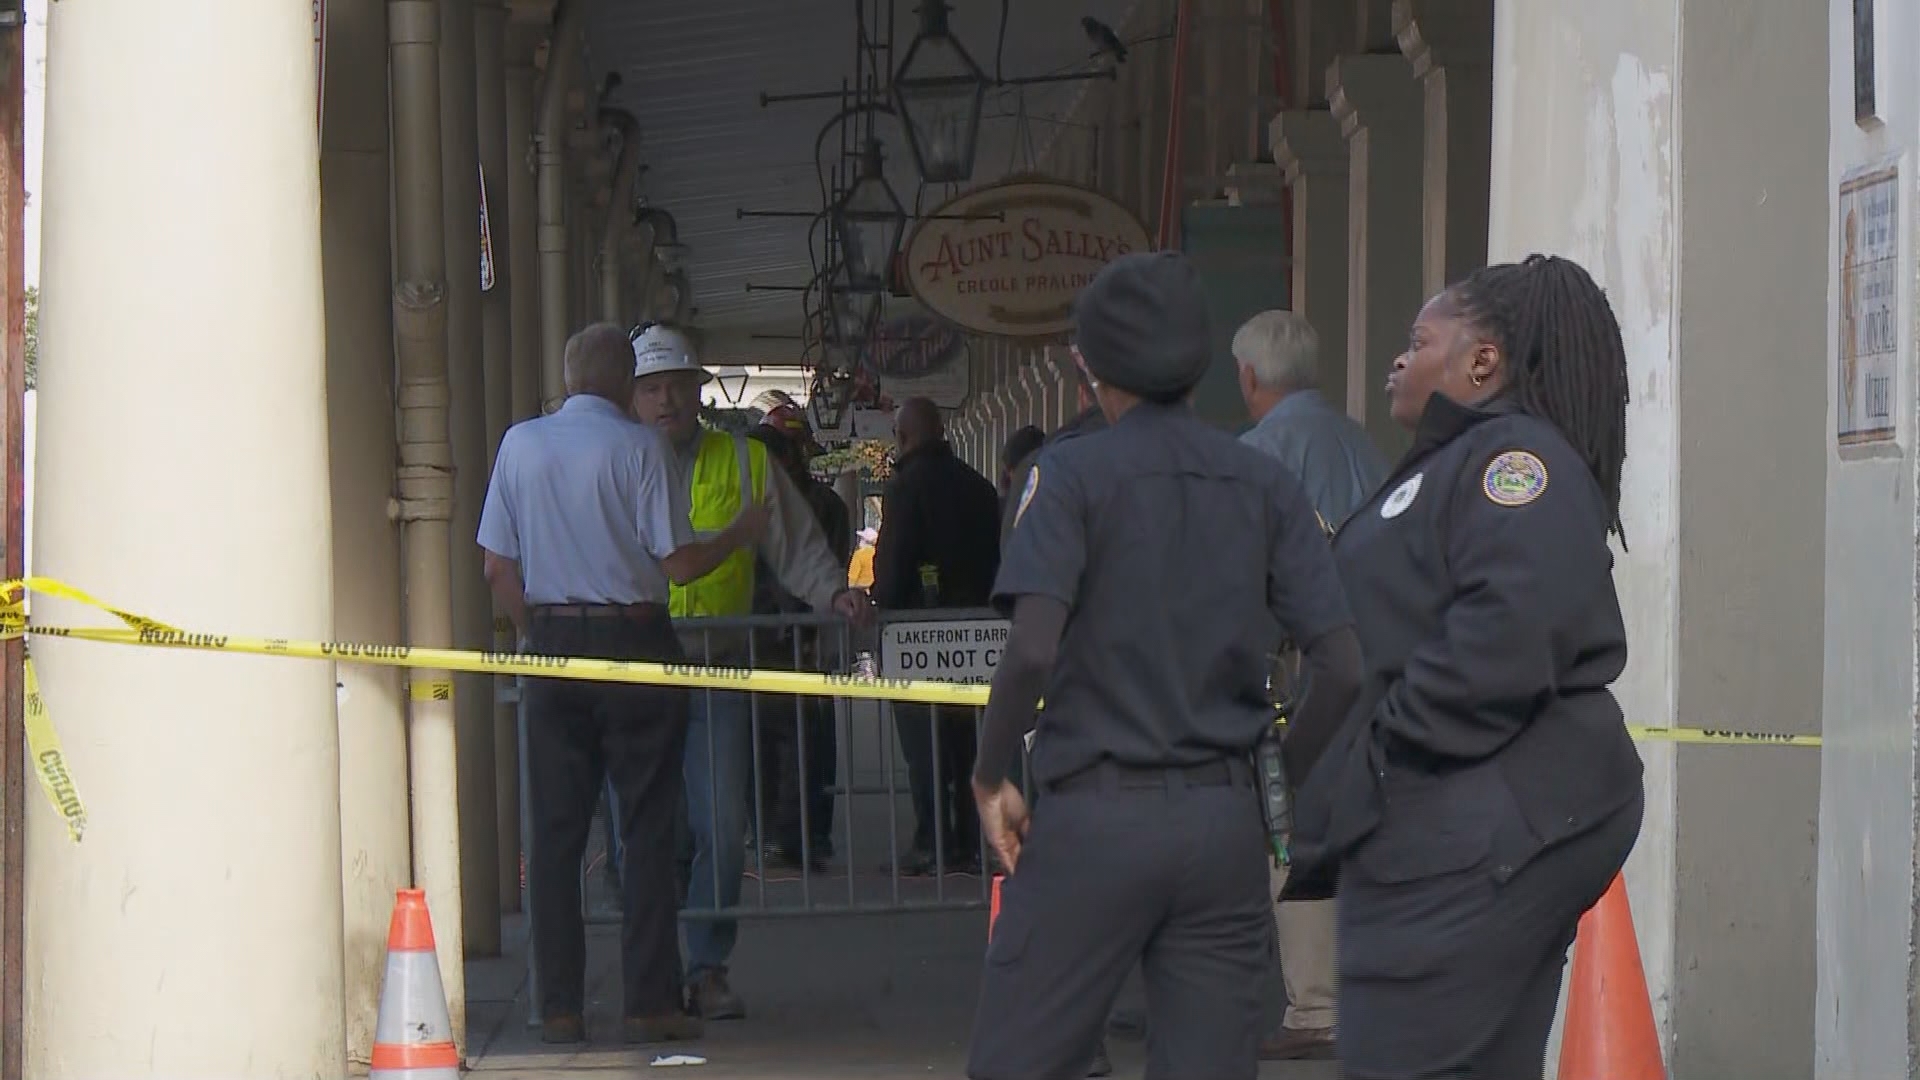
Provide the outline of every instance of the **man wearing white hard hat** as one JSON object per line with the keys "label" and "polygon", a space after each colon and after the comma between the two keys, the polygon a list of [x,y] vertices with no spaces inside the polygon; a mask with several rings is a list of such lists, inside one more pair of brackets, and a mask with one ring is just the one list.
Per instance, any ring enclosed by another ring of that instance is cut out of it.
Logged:
{"label": "man wearing white hard hat", "polygon": [[[655,323],[633,337],[635,387],[632,408],[637,419],[664,432],[675,453],[696,536],[724,527],[744,506],[765,502],[772,508],[771,521],[755,550],[739,550],[712,572],[689,585],[673,587],[670,606],[674,619],[746,616],[752,609],[756,553],[787,592],[821,612],[832,611],[863,623],[873,611],[865,593],[847,585],[844,566],[834,557],[808,503],[759,442],[700,425],[701,387],[714,377],[700,364],[692,339],[679,328]],[[747,693],[703,690],[694,694],[685,765],[688,816],[695,846],[685,908],[690,911],[726,909],[738,905],[743,872],[752,758],[751,699]],[[727,966],[738,932],[732,920],[684,919],[690,1001],[709,1020],[743,1017],[745,1007],[728,983]],[[745,664],[748,641],[702,634],[692,654],[717,664]]]}

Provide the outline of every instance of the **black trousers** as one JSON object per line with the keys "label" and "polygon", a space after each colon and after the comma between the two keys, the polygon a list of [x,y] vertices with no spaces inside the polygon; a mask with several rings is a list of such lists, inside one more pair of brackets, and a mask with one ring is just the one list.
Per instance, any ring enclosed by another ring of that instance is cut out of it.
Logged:
{"label": "black trousers", "polygon": [[[820,857],[830,851],[833,834],[834,797],[830,789],[837,775],[838,744],[833,701],[828,698],[774,694],[758,695],[761,791],[770,821],[768,838],[795,858],[801,854],[803,835],[812,854]],[[802,829],[803,800],[806,822]]]}
{"label": "black trousers", "polygon": [[[1404,788],[1379,829],[1343,866],[1338,893],[1339,1029],[1343,1075],[1351,1080],[1524,1080],[1541,1076],[1566,960],[1581,915],[1598,901],[1627,858],[1640,829],[1644,804],[1640,796],[1569,839],[1548,846],[1504,878],[1501,837],[1526,826],[1490,801],[1481,805],[1494,813],[1493,842],[1475,841],[1459,808],[1482,803],[1478,791]],[[1488,800],[1510,799],[1506,791],[1493,791]]]}
{"label": "black trousers", "polygon": [[[755,696],[758,721],[758,788],[767,820],[767,838],[795,859],[801,855],[803,835],[813,856],[824,857],[832,848],[835,797],[830,790],[838,775],[838,741],[833,698],[776,694],[759,694]],[[797,649],[791,637],[763,634],[756,650],[755,666],[778,670],[819,670],[819,632],[803,629]]]}
{"label": "black trousers", "polygon": [[[683,1007],[674,864],[675,816],[683,800],[682,766],[688,721],[686,691],[669,688],[556,679],[527,681],[528,771],[534,834],[529,858],[531,925],[542,1016],[579,1015],[584,1000],[585,950],[579,871],[604,778],[611,778],[617,797],[623,850],[621,959],[625,1015],[636,1017],[679,1013]],[[682,657],[665,612],[650,620],[608,615],[532,616],[531,647],[541,654],[672,662]]]}
{"label": "black trousers", "polygon": [[1105,765],[1045,791],[1037,803],[1016,871],[1002,885],[1002,911],[987,951],[967,1070],[971,1080],[1081,1080],[1100,1044],[1111,1005],[1136,963],[1143,967],[1148,997],[1148,1060],[1145,1075],[1152,1080],[1251,1080],[1257,1075],[1265,986],[1273,952],[1273,922],[1260,806],[1249,763],[1220,761],[1188,772],[1125,770]]}
{"label": "black trousers", "polygon": [[979,709],[898,702],[893,705],[898,740],[907,763],[910,792],[916,818],[913,849],[930,854],[934,852],[936,819],[947,860],[978,858],[980,845],[978,816],[970,781],[977,755]]}

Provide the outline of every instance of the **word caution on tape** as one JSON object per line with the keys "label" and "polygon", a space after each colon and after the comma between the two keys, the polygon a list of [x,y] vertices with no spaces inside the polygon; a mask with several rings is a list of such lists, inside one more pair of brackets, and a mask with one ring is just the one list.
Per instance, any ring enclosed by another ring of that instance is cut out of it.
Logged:
{"label": "word caution on tape", "polygon": [[[416,701],[450,701],[455,691],[447,673],[462,672],[906,702],[969,707],[985,706],[989,690],[979,669],[991,670],[1005,635],[997,626],[989,638],[964,643],[975,655],[964,662],[926,665],[974,682],[869,677],[850,674],[769,670],[687,663],[665,663],[339,642],[264,638],[190,631],[114,607],[62,582],[46,577],[0,582],[0,640],[44,636],[141,647],[219,652],[401,668],[421,672],[410,680],[410,697]],[[66,823],[72,841],[80,841],[88,816],[35,671],[29,644],[23,670],[27,750],[48,801]],[[1629,729],[1635,738],[1693,744],[1820,747],[1820,736],[1793,736],[1739,731],[1635,726]],[[27,598],[31,595],[61,598],[114,616],[125,628],[61,627],[29,622]],[[904,652],[918,643],[901,639],[895,648]],[[952,652],[960,643],[930,642]]]}

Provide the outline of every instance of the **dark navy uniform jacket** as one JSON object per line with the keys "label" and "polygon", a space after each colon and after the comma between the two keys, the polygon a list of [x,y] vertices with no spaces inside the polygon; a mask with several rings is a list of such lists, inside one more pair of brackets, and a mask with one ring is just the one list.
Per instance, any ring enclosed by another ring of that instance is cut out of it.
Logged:
{"label": "dark navy uniform jacket", "polygon": [[[1624,669],[1628,647],[1605,536],[1609,514],[1601,490],[1583,460],[1556,427],[1503,399],[1469,409],[1436,394],[1424,415],[1411,449],[1373,498],[1343,524],[1333,543],[1366,663],[1361,696],[1340,733],[1296,795],[1295,858],[1319,878],[1345,858],[1359,858],[1377,880],[1409,880],[1489,862],[1503,881],[1545,847],[1574,835],[1630,802],[1640,791],[1642,765],[1609,687]],[[1419,814],[1393,813],[1390,820],[1417,824],[1380,828],[1384,807],[1419,800]]]}
{"label": "dark navy uniform jacket", "polygon": [[1274,719],[1266,683],[1282,633],[1309,642],[1352,621],[1318,517],[1292,473],[1178,405],[1140,403],[1110,427],[1053,443],[1042,450],[1016,503],[1014,526],[994,589],[994,603],[1006,612],[1020,595],[1049,596],[1067,605],[1069,614],[1036,729],[1031,776],[1043,787],[1103,761],[1144,768],[1199,765],[1250,751]]}

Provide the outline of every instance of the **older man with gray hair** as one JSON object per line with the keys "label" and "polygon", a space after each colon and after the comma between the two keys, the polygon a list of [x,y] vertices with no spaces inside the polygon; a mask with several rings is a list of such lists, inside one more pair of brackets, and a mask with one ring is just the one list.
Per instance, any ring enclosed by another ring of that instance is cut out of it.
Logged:
{"label": "older man with gray hair", "polygon": [[[633,355],[623,329],[600,322],[570,338],[563,354],[566,399],[558,411],[511,426],[499,447],[478,527],[486,580],[529,651],[553,655],[676,663],[685,658],[669,618],[669,589],[703,578],[740,549],[750,550],[767,531],[772,511],[766,503],[746,502],[724,527],[695,536],[666,435],[635,422],[625,411],[634,386]],[[684,688],[540,678],[526,683],[528,792],[533,832],[528,861],[531,931],[544,1042],[584,1042],[585,952],[579,869],[602,779],[610,775],[618,797],[624,892],[620,946],[625,1039],[643,1043],[698,1038],[705,1030],[684,999],[678,945],[673,835],[689,721],[688,693]]]}
{"label": "older man with gray hair", "polygon": [[1389,465],[1359,423],[1328,401],[1318,390],[1319,336],[1304,317],[1290,311],[1271,310],[1252,317],[1237,332],[1230,347],[1237,363],[1241,393],[1255,424],[1241,440],[1278,458],[1294,471],[1321,516],[1334,528],[1368,499],[1385,479]]}
{"label": "older man with gray hair", "polygon": [[[1256,422],[1241,441],[1276,458],[1295,474],[1328,527],[1335,527],[1362,505],[1386,479],[1388,464],[1358,423],[1328,402],[1318,389],[1319,343],[1316,331],[1300,314],[1275,309],[1255,316],[1238,330],[1232,342],[1243,399]],[[1333,1056],[1335,1008],[1334,902],[1331,897],[1275,902],[1275,921],[1288,1004],[1280,1030],[1261,1042],[1261,1056],[1267,1060]],[[1276,897],[1286,881],[1286,868],[1275,868],[1272,882]]]}

